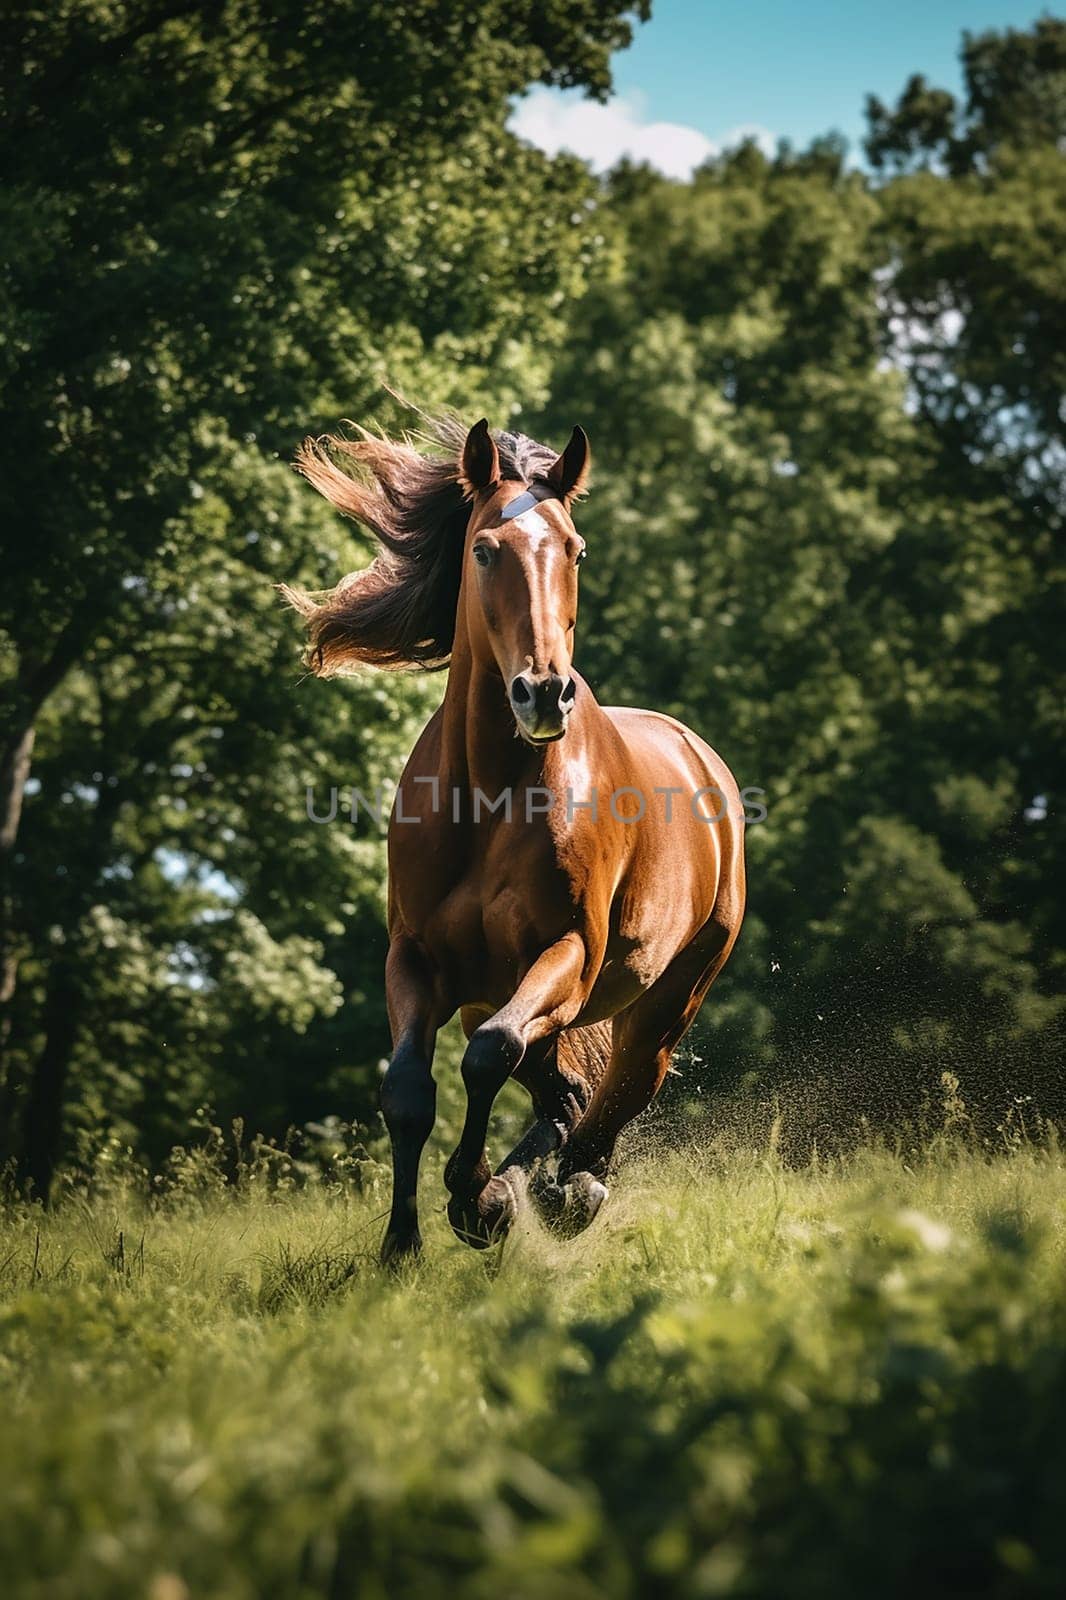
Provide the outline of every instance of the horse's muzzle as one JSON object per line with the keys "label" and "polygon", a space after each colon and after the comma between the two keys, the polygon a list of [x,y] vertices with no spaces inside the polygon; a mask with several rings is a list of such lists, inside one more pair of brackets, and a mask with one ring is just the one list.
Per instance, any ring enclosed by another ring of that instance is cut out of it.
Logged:
{"label": "horse's muzzle", "polygon": [[565,680],[556,673],[536,674],[527,671],[519,674],[512,681],[509,691],[510,704],[520,733],[531,744],[545,744],[563,737],[576,695],[576,684],[573,678]]}

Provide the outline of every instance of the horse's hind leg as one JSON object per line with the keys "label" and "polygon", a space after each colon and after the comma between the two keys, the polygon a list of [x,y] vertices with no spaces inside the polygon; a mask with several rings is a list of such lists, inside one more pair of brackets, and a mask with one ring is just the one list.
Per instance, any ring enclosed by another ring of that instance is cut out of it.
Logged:
{"label": "horse's hind leg", "polygon": [[611,1049],[611,1023],[600,1022],[561,1034],[547,1042],[548,1049],[531,1049],[516,1076],[531,1093],[537,1120],[499,1166],[495,1175],[513,1185],[516,1180],[525,1188],[544,1217],[554,1225],[570,1225],[576,1212],[603,1197],[595,1190],[579,1194],[580,1184],[569,1194],[559,1188],[548,1160],[565,1149],[588,1107],[609,1060]]}
{"label": "horse's hind leg", "polygon": [[725,930],[712,922],[689,944],[645,994],[614,1019],[611,1058],[590,1105],[560,1159],[559,1182],[562,1189],[578,1184],[578,1205],[570,1208],[579,1219],[591,1179],[601,1181],[606,1177],[619,1133],[650,1104],[667,1074],[673,1051],[691,1024],[708,989],[727,958],[733,940]]}
{"label": "horse's hind leg", "polygon": [[[558,1178],[559,1189],[565,1190],[576,1182],[587,1194],[589,1177],[601,1183],[606,1179],[619,1133],[648,1106],[660,1087],[670,1065],[671,1049],[656,1047],[626,1012],[626,1023],[616,1023],[614,1048],[607,1074],[614,1086],[594,1099],[574,1138],[561,1157]],[[596,1193],[597,1206],[606,1194]]]}
{"label": "horse's hind leg", "polygon": [[614,1021],[611,1055],[604,1078],[570,1140],[563,1146],[555,1182],[542,1182],[533,1193],[545,1222],[555,1231],[572,1237],[590,1225],[608,1196],[606,1181],[617,1137],[624,1126],[646,1108],[657,1091],[670,1065],[670,1049],[655,1049],[633,1018],[635,1006]]}
{"label": "horse's hind leg", "polygon": [[593,1082],[579,1070],[569,1050],[561,1055],[562,1037],[554,1036],[530,1048],[515,1076],[531,1094],[537,1120],[497,1168],[497,1176],[520,1173],[528,1177],[545,1160],[565,1145],[589,1103],[593,1090]]}

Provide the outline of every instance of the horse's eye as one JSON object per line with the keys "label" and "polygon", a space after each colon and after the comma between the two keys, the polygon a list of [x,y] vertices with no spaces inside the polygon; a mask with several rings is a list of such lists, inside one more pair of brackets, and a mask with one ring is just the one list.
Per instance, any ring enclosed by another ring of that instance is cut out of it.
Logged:
{"label": "horse's eye", "polygon": [[493,553],[491,547],[486,544],[478,544],[473,547],[473,556],[478,565],[482,567],[488,567],[491,562]]}

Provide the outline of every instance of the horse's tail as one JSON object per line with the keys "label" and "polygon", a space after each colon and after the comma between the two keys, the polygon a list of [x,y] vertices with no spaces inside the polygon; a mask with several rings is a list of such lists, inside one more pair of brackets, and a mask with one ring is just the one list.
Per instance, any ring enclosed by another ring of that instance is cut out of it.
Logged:
{"label": "horse's tail", "polygon": [[612,1050],[612,1034],[610,1021],[601,1021],[582,1027],[568,1029],[559,1034],[558,1061],[564,1072],[572,1072],[584,1080],[594,1090],[605,1074]]}

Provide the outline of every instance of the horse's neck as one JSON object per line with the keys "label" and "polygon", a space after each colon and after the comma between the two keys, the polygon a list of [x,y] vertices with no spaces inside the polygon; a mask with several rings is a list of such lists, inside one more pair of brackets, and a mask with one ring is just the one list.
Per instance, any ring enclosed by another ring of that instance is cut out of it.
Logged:
{"label": "horse's neck", "polygon": [[521,781],[536,754],[519,739],[500,673],[487,669],[474,658],[464,629],[458,630],[443,704],[442,773],[449,785],[471,792],[477,788],[490,797]]}

